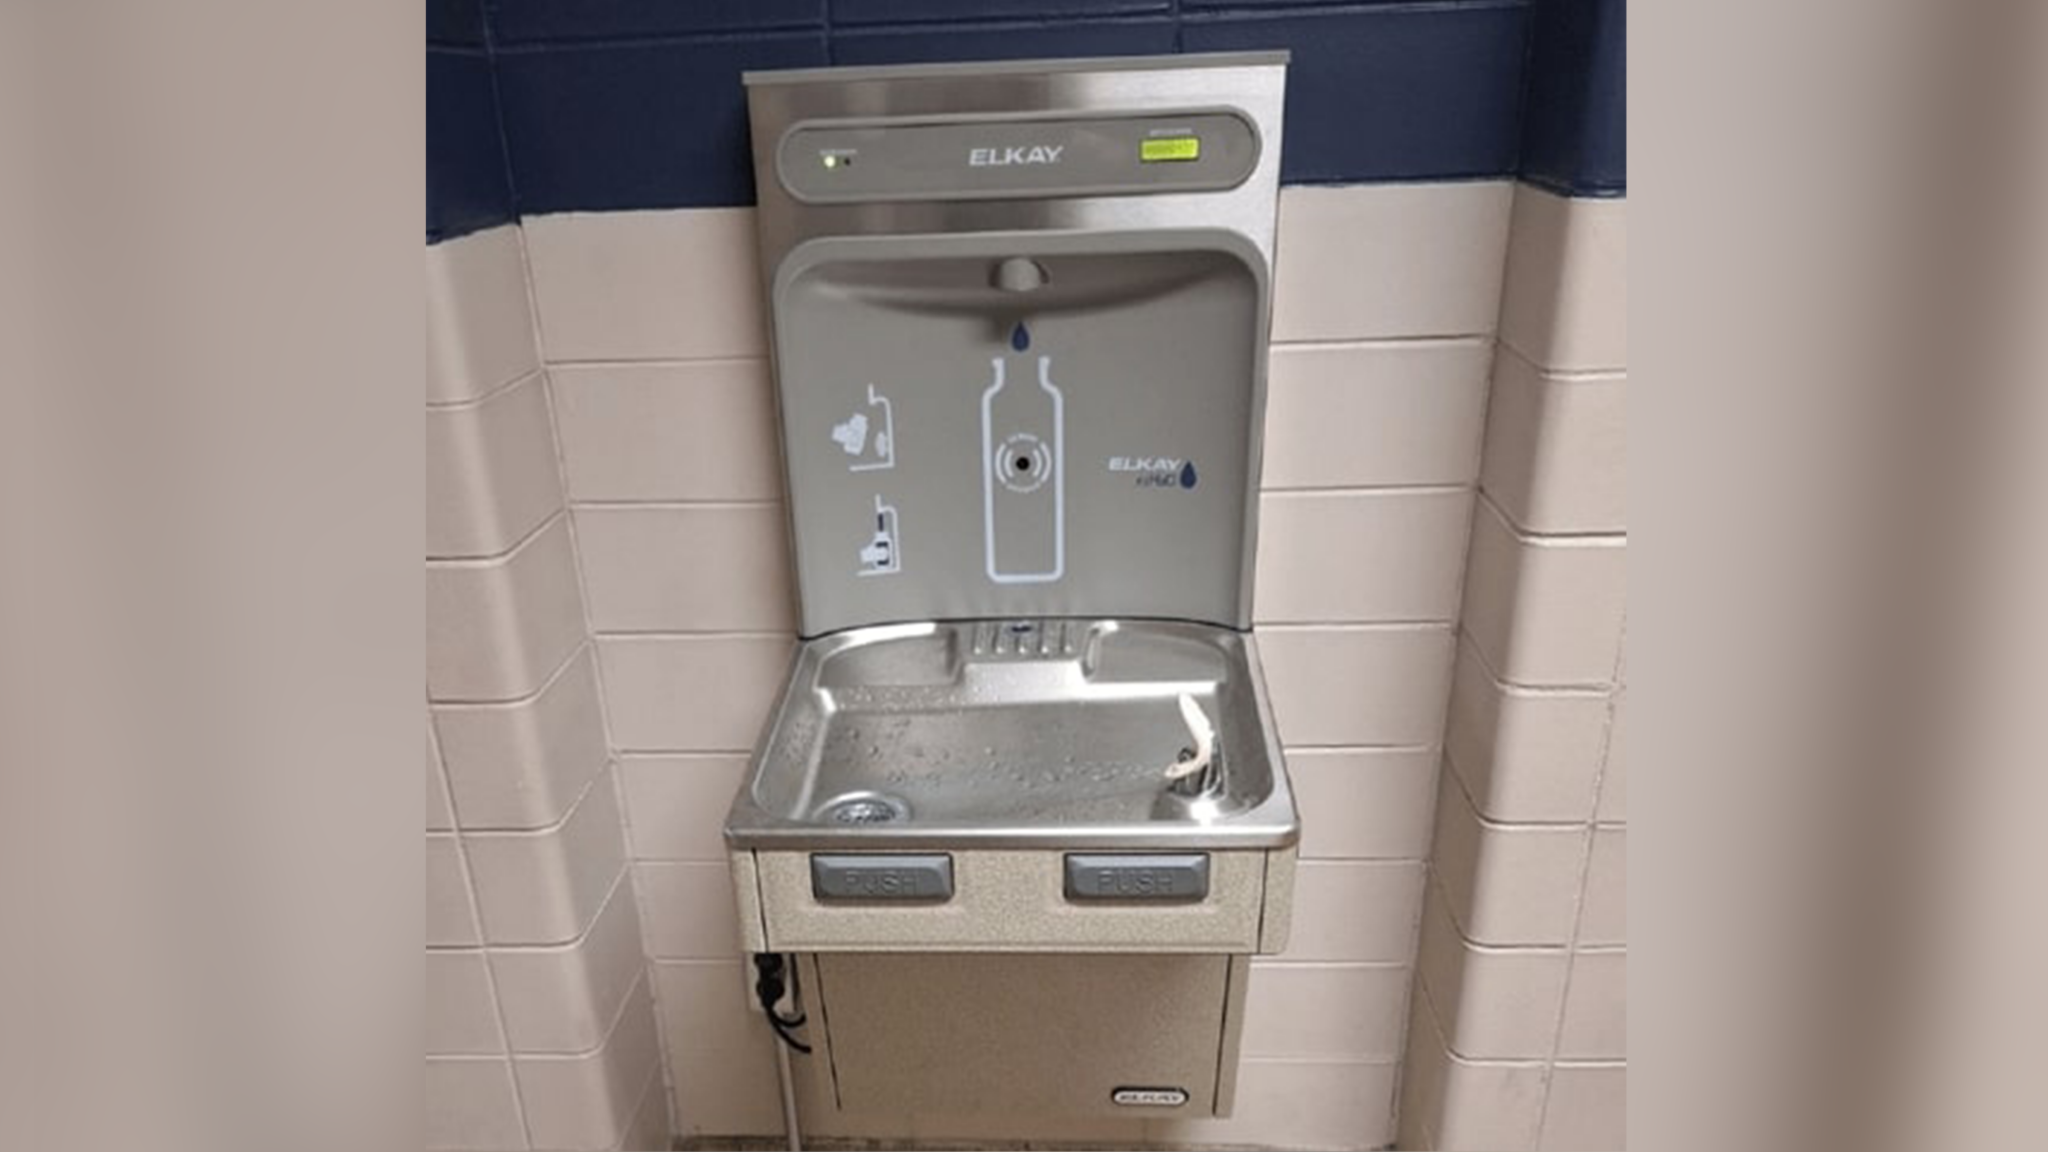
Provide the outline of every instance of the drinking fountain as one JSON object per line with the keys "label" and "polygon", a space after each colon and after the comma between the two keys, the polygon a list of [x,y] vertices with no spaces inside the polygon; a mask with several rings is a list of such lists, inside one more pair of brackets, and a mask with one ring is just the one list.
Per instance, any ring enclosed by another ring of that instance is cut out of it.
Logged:
{"label": "drinking fountain", "polygon": [[759,205],[758,220],[802,642],[725,824],[743,943],[761,965],[772,1027],[809,1051],[794,1058],[800,1089],[822,1113],[1198,1117],[1230,1114],[1251,957],[1285,946],[1299,822],[1263,681],[1251,612],[1285,53],[767,71],[746,76]]}

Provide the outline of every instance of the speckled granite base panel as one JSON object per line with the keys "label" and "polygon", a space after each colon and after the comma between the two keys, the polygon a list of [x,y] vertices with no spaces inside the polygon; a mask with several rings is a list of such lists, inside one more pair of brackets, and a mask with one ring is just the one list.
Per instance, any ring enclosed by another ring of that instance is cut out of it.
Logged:
{"label": "speckled granite base panel", "polygon": [[761,908],[759,884],[754,853],[749,850],[729,853],[730,873],[734,887],[742,950],[749,953],[767,951],[768,947]]}
{"label": "speckled granite base panel", "polygon": [[[1095,1144],[1066,1139],[1055,1142],[1023,1142],[1019,1140],[874,1140],[844,1136],[804,1136],[805,1152],[1025,1152],[1030,1149],[1046,1152],[1110,1152],[1127,1148],[1166,1148],[1150,1144]],[[693,1136],[676,1142],[676,1152],[782,1152],[789,1144],[779,1136]]]}
{"label": "speckled granite base panel", "polygon": [[1267,883],[1266,852],[1213,852],[1210,896],[1196,904],[1073,904],[1064,899],[1059,851],[990,850],[953,853],[956,882],[955,897],[942,905],[823,904],[812,896],[808,853],[800,851],[755,853],[768,948],[780,951],[857,951],[1258,952],[1262,946],[1261,922]]}
{"label": "speckled granite base panel", "polygon": [[[807,1133],[802,1144],[808,1152],[1281,1152],[1278,1146],[1258,1144],[1193,1144],[1185,1142],[991,1141],[882,1139],[874,1138],[810,1137]],[[675,1145],[676,1152],[783,1152],[789,1145],[780,1137],[744,1136],[700,1136],[682,1140]],[[1383,1145],[1378,1152],[1386,1152],[1395,1146]]]}
{"label": "speckled granite base panel", "polygon": [[1262,918],[1259,934],[1258,953],[1276,955],[1285,950],[1291,927],[1292,900],[1296,876],[1297,850],[1292,847],[1267,853]]}

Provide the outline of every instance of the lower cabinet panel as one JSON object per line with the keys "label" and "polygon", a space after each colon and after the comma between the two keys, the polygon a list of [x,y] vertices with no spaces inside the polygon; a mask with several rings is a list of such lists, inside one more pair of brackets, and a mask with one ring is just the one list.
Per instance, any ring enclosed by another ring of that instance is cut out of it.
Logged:
{"label": "lower cabinet panel", "polygon": [[1231,975],[1247,958],[1213,954],[826,953],[806,957],[813,1019],[822,1022],[833,1097],[841,1112],[1024,1114],[1139,1118],[1200,1117],[1217,1113],[1219,1072],[1236,1064],[1236,1029],[1225,1026],[1244,984]]}

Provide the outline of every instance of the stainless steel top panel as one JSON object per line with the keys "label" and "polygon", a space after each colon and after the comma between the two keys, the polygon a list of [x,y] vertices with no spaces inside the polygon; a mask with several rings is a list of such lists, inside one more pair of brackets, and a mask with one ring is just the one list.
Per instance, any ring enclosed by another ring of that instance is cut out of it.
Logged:
{"label": "stainless steel top panel", "polygon": [[857,629],[805,643],[724,826],[728,844],[741,849],[936,850],[1011,847],[1132,850],[1274,848],[1296,843],[1299,824],[1253,638],[1228,629],[1164,621],[1039,619],[966,621]]}

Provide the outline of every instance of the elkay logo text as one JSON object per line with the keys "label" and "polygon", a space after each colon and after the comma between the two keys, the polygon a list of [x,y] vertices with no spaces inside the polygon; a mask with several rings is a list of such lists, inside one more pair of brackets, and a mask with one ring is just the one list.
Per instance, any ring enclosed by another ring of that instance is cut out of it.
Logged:
{"label": "elkay logo text", "polygon": [[1065,145],[1036,145],[1032,146],[1014,146],[1001,148],[983,147],[970,149],[968,163],[976,167],[1022,165],[1055,164],[1059,162]]}
{"label": "elkay logo text", "polygon": [[1134,474],[1134,485],[1143,488],[1193,488],[1197,481],[1197,474],[1192,462],[1181,458],[1138,456],[1112,456],[1107,461],[1108,470],[1113,473]]}

